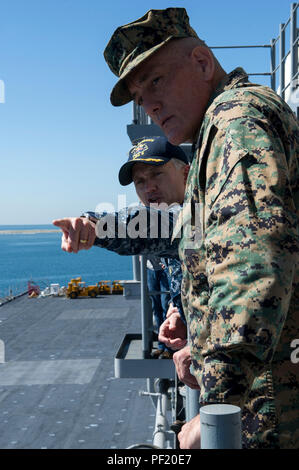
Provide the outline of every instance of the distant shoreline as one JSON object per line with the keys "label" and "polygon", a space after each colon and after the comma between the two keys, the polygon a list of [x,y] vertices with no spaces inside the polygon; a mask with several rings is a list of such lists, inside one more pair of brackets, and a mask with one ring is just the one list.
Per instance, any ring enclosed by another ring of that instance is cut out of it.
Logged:
{"label": "distant shoreline", "polygon": [[6,235],[25,234],[29,234],[48,233],[57,233],[62,231],[59,229],[21,229],[19,230],[0,230],[0,235]]}

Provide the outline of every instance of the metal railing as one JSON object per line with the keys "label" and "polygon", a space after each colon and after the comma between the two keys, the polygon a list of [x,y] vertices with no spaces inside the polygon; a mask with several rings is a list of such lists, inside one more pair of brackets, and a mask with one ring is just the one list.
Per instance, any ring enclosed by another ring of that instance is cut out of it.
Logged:
{"label": "metal railing", "polygon": [[12,285],[1,291],[0,292],[0,306],[15,299],[16,298],[21,296],[27,294],[28,290],[27,285],[23,283],[19,285]]}
{"label": "metal railing", "polygon": [[[298,58],[299,44],[299,31],[297,25],[297,12],[299,4],[298,2],[296,3],[292,3],[290,7],[290,16],[286,23],[281,23],[279,26],[279,33],[277,38],[271,40],[271,86],[282,98],[288,102],[293,98],[291,96],[297,88],[299,84]],[[289,26],[289,47],[286,47],[287,41],[287,29]],[[279,52],[278,63],[276,64],[277,49]],[[297,117],[299,103],[297,99]]]}

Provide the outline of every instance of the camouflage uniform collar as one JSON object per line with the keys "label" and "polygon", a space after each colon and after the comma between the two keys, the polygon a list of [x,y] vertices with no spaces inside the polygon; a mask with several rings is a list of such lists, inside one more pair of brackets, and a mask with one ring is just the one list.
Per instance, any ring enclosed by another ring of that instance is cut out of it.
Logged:
{"label": "camouflage uniform collar", "polygon": [[240,67],[238,67],[231,72],[222,79],[218,84],[216,88],[212,94],[208,103],[207,109],[210,106],[214,100],[222,93],[233,88],[235,88],[241,81],[241,83],[248,82],[248,76],[244,69]]}
{"label": "camouflage uniform collar", "polygon": [[[236,87],[240,84],[248,81],[248,76],[242,67],[238,67],[231,72],[222,79],[218,84],[211,96],[207,104],[206,113],[216,98],[224,92]],[[193,146],[195,143],[195,151],[198,147],[198,141],[202,124],[201,126],[196,134],[193,142]]]}

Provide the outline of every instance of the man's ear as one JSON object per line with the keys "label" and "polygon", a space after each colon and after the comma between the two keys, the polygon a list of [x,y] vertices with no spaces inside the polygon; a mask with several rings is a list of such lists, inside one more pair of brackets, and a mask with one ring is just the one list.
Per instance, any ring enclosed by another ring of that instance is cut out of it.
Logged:
{"label": "man's ear", "polygon": [[214,57],[211,51],[207,47],[201,46],[196,46],[191,53],[191,58],[196,66],[199,67],[204,80],[208,81],[212,81],[215,73],[215,62]]}

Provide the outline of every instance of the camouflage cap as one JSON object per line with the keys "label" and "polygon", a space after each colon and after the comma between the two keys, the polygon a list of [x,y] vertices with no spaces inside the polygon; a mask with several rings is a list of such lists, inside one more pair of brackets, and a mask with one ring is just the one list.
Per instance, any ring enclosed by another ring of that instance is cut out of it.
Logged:
{"label": "camouflage cap", "polygon": [[142,62],[173,38],[198,37],[196,33],[191,27],[189,23],[189,18],[185,8],[169,8],[162,10],[150,10],[142,17],[126,25],[117,28],[110,40],[104,52],[105,59],[113,73],[120,78],[112,90],[110,98],[111,102],[114,106],[119,106],[127,103],[132,100],[131,96],[125,82],[125,78]]}

